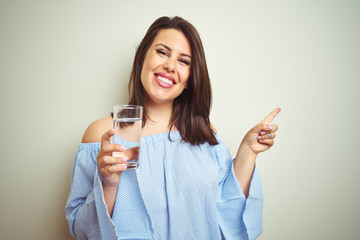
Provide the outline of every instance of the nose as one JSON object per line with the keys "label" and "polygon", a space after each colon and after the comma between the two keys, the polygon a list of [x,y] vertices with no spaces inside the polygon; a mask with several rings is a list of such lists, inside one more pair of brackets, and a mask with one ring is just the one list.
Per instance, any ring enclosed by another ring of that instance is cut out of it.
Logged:
{"label": "nose", "polygon": [[169,72],[173,72],[171,73],[175,72],[176,68],[175,60],[171,59],[168,59],[164,64],[163,66],[165,70],[166,69]]}

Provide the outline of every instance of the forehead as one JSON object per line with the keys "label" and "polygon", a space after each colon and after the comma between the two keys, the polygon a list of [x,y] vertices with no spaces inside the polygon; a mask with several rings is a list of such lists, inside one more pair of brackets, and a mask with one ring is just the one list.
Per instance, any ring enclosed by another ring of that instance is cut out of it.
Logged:
{"label": "forehead", "polygon": [[155,37],[152,45],[155,46],[159,44],[163,44],[169,47],[172,51],[186,54],[191,55],[191,50],[190,43],[186,37],[181,31],[174,29],[161,29],[157,34]]}

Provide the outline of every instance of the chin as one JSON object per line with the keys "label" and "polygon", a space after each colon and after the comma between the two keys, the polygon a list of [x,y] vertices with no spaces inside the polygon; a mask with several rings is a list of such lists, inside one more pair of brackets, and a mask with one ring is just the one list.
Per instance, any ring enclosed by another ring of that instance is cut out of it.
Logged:
{"label": "chin", "polygon": [[168,102],[173,102],[174,100],[175,99],[169,96],[163,95],[162,95],[159,93],[155,93],[151,95],[154,97],[149,96],[149,99],[154,103],[161,104],[170,103]]}
{"label": "chin", "polygon": [[162,104],[173,103],[173,100],[163,99],[153,99],[152,102],[156,104]]}

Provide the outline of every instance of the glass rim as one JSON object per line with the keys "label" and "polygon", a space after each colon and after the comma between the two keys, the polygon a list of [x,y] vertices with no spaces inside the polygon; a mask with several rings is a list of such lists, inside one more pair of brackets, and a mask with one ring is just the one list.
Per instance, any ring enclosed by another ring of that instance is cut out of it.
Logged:
{"label": "glass rim", "polygon": [[120,108],[135,109],[141,109],[144,107],[140,105],[123,104],[116,104],[115,106],[114,104],[114,109],[116,108]]}

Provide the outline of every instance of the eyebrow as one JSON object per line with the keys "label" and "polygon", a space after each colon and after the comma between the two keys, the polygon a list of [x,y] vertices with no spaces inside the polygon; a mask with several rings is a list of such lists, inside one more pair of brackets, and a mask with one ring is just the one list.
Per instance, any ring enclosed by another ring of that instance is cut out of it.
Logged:
{"label": "eyebrow", "polygon": [[[155,47],[160,46],[164,47],[165,48],[169,51],[172,51],[172,49],[168,46],[164,44],[160,43],[156,45],[155,46]],[[181,56],[189,57],[191,59],[192,58],[191,55],[189,55],[184,53],[180,53]]]}

